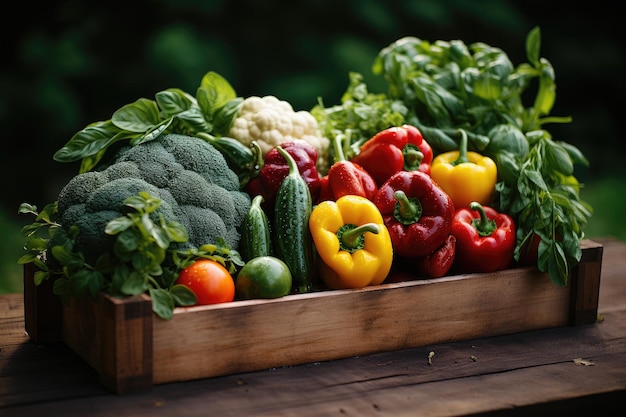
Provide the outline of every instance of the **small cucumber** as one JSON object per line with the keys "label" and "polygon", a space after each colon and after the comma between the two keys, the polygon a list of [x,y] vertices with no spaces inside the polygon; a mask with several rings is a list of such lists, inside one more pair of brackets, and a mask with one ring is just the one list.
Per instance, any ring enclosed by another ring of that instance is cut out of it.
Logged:
{"label": "small cucumber", "polygon": [[240,251],[244,261],[246,262],[256,257],[264,256],[268,256],[272,254],[272,249],[271,236],[268,219],[261,205],[264,201],[263,196],[258,195],[253,198],[250,208],[243,221],[242,226],[240,246]]}
{"label": "small cucumber", "polygon": [[296,163],[292,156],[281,147],[277,145],[277,150],[287,161],[290,171],[280,184],[275,200],[274,227],[275,246],[277,250],[277,256],[286,263],[292,273],[292,291],[296,293],[312,292],[313,282],[313,244],[309,228],[309,220],[312,210],[312,198],[306,182],[300,174]]}

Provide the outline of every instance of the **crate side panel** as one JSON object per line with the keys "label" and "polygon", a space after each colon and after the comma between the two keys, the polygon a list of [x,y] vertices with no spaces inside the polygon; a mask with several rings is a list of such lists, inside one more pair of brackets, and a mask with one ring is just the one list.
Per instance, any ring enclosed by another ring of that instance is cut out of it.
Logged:
{"label": "crate side panel", "polygon": [[556,288],[545,275],[532,269],[514,269],[495,274],[476,274],[424,281],[383,285],[360,290],[332,291],[306,296],[290,296],[262,303],[236,303],[220,308],[184,310],[170,321],[155,320],[154,325],[154,382],[159,383],[199,378],[342,358],[437,343],[558,326],[567,324],[570,298],[569,288]]}

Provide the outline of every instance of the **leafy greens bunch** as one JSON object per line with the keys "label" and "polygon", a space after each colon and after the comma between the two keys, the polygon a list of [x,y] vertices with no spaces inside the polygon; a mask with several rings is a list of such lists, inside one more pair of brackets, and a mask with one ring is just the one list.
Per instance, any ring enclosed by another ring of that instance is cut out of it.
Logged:
{"label": "leafy greens bunch", "polygon": [[80,173],[88,172],[98,165],[109,147],[118,142],[126,141],[132,146],[154,140],[164,133],[173,133],[199,137],[215,145],[215,136],[222,136],[227,132],[243,101],[242,97],[237,97],[235,91],[228,81],[215,72],[209,72],[204,75],[194,96],[178,88],[171,88],[156,93],[154,100],[142,98],[123,106],[113,113],[111,119],[92,123],[78,132],[60,149],[53,156],[54,161],[66,163],[81,160]]}
{"label": "leafy greens bunch", "polygon": [[[539,239],[537,265],[542,272],[547,272],[554,284],[566,286],[570,269],[581,260],[580,240],[584,237],[583,229],[592,214],[592,207],[580,198],[580,185],[574,175],[574,164],[588,165],[588,161],[576,147],[563,141],[555,141],[544,125],[551,123],[570,123],[571,118],[549,116],[556,98],[555,72],[549,61],[540,56],[540,29],[535,27],[526,37],[526,53],[528,62],[514,67],[505,51],[481,42],[468,45],[459,40],[430,42],[414,37],[401,38],[380,51],[373,64],[374,74],[383,76],[388,86],[387,93],[370,93],[359,74],[350,74],[350,84],[339,105],[326,107],[320,102],[312,111],[327,138],[339,135],[345,137],[344,148],[353,154],[362,142],[384,128],[405,123],[417,126],[436,153],[458,150],[462,130],[468,137],[468,148],[491,157],[496,161],[499,177],[495,207],[511,215],[517,227],[516,261]],[[534,91],[534,99],[528,107],[525,101]]]}

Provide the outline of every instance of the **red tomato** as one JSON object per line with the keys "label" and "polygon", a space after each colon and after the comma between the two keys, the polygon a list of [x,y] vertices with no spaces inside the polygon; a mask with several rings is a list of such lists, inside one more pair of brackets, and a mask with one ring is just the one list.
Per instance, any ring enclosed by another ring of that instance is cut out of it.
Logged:
{"label": "red tomato", "polygon": [[196,305],[204,305],[221,303],[233,301],[235,294],[235,285],[233,277],[224,266],[215,261],[207,259],[200,259],[181,271],[175,283],[187,286],[196,295],[197,301]]}

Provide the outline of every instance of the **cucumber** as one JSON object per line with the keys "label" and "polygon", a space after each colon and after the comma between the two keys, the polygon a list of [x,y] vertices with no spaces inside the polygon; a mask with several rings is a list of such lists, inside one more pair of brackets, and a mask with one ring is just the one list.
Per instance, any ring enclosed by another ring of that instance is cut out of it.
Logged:
{"label": "cucumber", "polygon": [[297,293],[311,292],[313,285],[313,244],[309,228],[309,220],[312,210],[312,198],[307,184],[300,174],[296,163],[292,156],[281,147],[277,145],[277,150],[287,161],[289,168],[289,173],[281,182],[275,199],[274,220],[274,237],[277,256],[285,262],[289,268],[292,275],[292,292]]}
{"label": "cucumber", "polygon": [[271,236],[268,219],[266,214],[261,206],[264,200],[262,195],[258,195],[253,198],[250,208],[243,221],[241,230],[240,251],[244,261],[246,262],[256,257],[272,255],[272,249]]}

